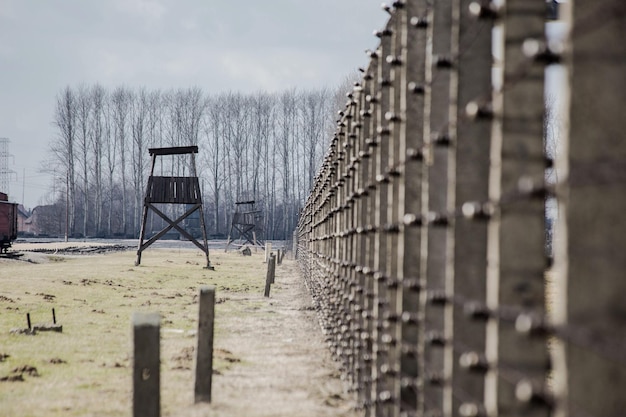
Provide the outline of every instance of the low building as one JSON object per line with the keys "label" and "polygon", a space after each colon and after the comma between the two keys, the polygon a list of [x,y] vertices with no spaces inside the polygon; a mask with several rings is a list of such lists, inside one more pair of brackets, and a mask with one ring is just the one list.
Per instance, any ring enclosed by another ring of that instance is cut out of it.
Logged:
{"label": "low building", "polygon": [[23,235],[27,235],[34,234],[32,222],[31,218],[31,211],[26,209],[21,203],[18,207],[18,234]]}
{"label": "low building", "polygon": [[44,205],[42,206],[38,206],[29,212],[25,210],[22,215],[26,217],[22,221],[18,220],[18,230],[22,235],[43,236],[59,236],[63,235],[65,217],[63,216],[59,207],[55,205]]}

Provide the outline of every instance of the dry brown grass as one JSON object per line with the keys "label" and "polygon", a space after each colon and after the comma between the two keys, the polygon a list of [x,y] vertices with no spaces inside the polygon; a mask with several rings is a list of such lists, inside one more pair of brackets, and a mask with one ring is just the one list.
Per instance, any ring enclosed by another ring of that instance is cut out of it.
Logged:
{"label": "dry brown grass", "polygon": [[[249,381],[265,362],[254,342],[269,345],[276,337],[271,333],[285,325],[284,321],[267,321],[276,316],[280,294],[268,300],[262,297],[265,275],[262,252],[246,258],[234,253],[212,252],[210,258],[217,271],[203,269],[203,254],[195,250],[170,250],[155,249],[144,252],[141,266],[134,267],[134,252],[82,257],[40,256],[41,264],[0,260],[0,354],[10,355],[0,362],[0,378],[18,374],[14,369],[27,365],[37,368],[38,376],[23,374],[24,381],[0,382],[0,408],[2,416],[122,416],[131,414],[131,339],[130,317],[135,311],[155,311],[162,315],[161,342],[161,381],[162,415],[243,415],[230,401],[241,402],[241,396],[254,397],[254,391],[239,393],[238,383]],[[214,399],[219,398],[210,406],[192,406],[197,317],[197,295],[200,285],[216,285],[218,303],[216,310]],[[318,355],[311,365],[316,368],[322,385],[331,385],[306,396],[321,403],[338,395],[340,399],[311,415],[350,415],[333,367],[329,361],[311,312],[296,306],[287,306],[293,295],[284,293],[285,318],[305,320],[311,340],[305,341],[308,351],[296,350],[295,355]],[[52,321],[51,310],[56,308],[57,322],[63,325],[63,333],[41,332],[34,336],[10,334],[11,328],[26,327],[26,312],[30,313],[33,324]],[[307,381],[309,370],[295,367],[293,377]],[[267,355],[284,355],[279,342]],[[278,409],[255,415],[289,415]],[[292,286],[300,298],[306,298],[299,283]],[[295,264],[287,267],[291,275],[295,275]],[[272,291],[280,293],[282,286],[279,282]],[[294,322],[294,332],[303,325]],[[254,401],[247,406],[254,408]]]}

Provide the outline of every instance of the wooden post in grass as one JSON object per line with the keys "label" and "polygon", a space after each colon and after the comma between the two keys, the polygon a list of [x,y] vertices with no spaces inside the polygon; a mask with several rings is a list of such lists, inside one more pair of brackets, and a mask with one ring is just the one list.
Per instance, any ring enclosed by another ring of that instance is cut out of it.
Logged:
{"label": "wooden post in grass", "polygon": [[215,300],[215,286],[201,286],[199,298],[199,311],[197,352],[195,390],[195,402],[211,402],[211,398],[213,354],[213,338],[214,320],[215,314],[214,310]]}
{"label": "wooden post in grass", "polygon": [[134,343],[133,366],[133,417],[160,417],[160,317],[158,313],[133,313],[132,319]]}
{"label": "wooden post in grass", "polygon": [[276,262],[276,257],[273,253],[269,255],[267,273],[266,278],[266,282],[264,294],[265,298],[270,296],[270,292],[271,284],[274,283],[274,278]]}
{"label": "wooden post in grass", "polygon": [[264,294],[265,297],[269,297],[270,293],[271,283],[271,278],[270,271],[271,265],[269,262],[267,270],[265,287]]}
{"label": "wooden post in grass", "polygon": [[264,262],[267,263],[269,259],[271,253],[272,247],[271,242],[266,242],[265,247],[265,257]]}

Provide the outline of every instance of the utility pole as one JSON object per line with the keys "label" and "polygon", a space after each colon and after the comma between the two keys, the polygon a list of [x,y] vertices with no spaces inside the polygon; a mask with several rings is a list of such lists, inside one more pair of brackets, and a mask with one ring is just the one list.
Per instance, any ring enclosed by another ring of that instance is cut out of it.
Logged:
{"label": "utility pole", "polygon": [[21,201],[24,206],[25,198],[25,168],[23,168],[22,185],[22,197]]}
{"label": "utility pole", "polygon": [[10,182],[10,178],[13,173],[9,168],[9,146],[10,140],[7,138],[0,138],[0,191],[9,194]]}
{"label": "utility pole", "polygon": [[65,232],[64,241],[68,243],[69,221],[69,172],[66,171],[66,176],[65,209]]}

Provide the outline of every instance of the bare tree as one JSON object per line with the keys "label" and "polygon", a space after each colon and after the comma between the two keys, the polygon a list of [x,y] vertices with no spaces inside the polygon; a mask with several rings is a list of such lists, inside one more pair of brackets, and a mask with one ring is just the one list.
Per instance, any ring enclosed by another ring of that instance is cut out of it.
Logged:
{"label": "bare tree", "polygon": [[94,188],[95,200],[93,206],[95,231],[96,235],[102,235],[103,199],[103,178],[102,171],[103,149],[107,133],[107,116],[105,107],[107,98],[104,88],[100,85],[95,85],[91,91],[91,99],[93,108],[91,116],[91,131],[90,142],[92,154],[91,165],[93,169]]}
{"label": "bare tree", "polygon": [[145,126],[147,114],[148,100],[148,94],[146,90],[142,88],[137,94],[132,94],[130,102],[130,122],[132,142],[131,147],[132,169],[131,173],[134,193],[134,199],[132,225],[133,235],[138,236],[139,232],[142,203],[145,168],[145,158],[144,154],[147,149],[147,143],[145,132]]}
{"label": "bare tree", "polygon": [[80,177],[82,181],[82,236],[86,237],[88,233],[89,216],[90,204],[89,193],[90,153],[90,135],[92,134],[90,121],[93,103],[90,91],[84,84],[78,87],[77,97],[76,116],[78,139],[78,152],[77,154],[80,167]]}
{"label": "bare tree", "polygon": [[57,128],[57,135],[50,145],[50,149],[53,161],[53,168],[48,167],[47,171],[56,171],[56,166],[62,166],[65,174],[62,179],[66,195],[66,210],[68,210],[66,218],[68,222],[66,226],[69,235],[74,232],[75,225],[76,203],[76,184],[75,161],[76,139],[76,96],[68,85],[57,97],[56,100],[53,125]]}
{"label": "bare tree", "polygon": [[201,125],[201,121],[206,108],[206,101],[203,96],[202,92],[197,86],[184,91],[183,123],[183,134],[187,145],[197,145],[199,140]]}
{"label": "bare tree", "polygon": [[235,181],[234,190],[236,199],[242,199],[247,192],[247,185],[245,179],[247,164],[247,159],[246,154],[249,143],[250,136],[249,127],[249,101],[242,94],[230,94],[226,103],[226,129],[227,147],[229,151],[229,161],[233,168],[231,176]]}
{"label": "bare tree", "polygon": [[117,158],[119,154],[119,137],[116,132],[115,119],[115,103],[112,95],[107,95],[107,99],[104,103],[104,118],[103,153],[104,162],[106,166],[102,169],[106,170],[106,189],[103,193],[107,201],[102,208],[106,208],[106,225],[105,236],[113,236],[113,215],[115,203],[115,172],[118,166],[118,162]]}
{"label": "bare tree", "polygon": [[284,91],[279,97],[278,115],[278,133],[276,151],[278,155],[280,167],[279,172],[282,178],[282,217],[281,238],[283,233],[291,228],[290,220],[291,214],[291,207],[294,177],[294,169],[293,152],[295,148],[294,143],[297,116],[296,109],[296,90]]}
{"label": "bare tree", "polygon": [[[127,132],[129,120],[131,93],[123,87],[119,87],[113,93],[111,97],[112,103],[113,123],[114,129],[115,147],[119,153],[121,188],[121,222],[123,235],[126,236],[128,231],[127,226],[128,223],[127,218],[128,209],[127,198],[128,194],[127,185],[127,155],[126,150]],[[113,181],[113,172],[111,172],[111,181]]]}
{"label": "bare tree", "polygon": [[[300,169],[299,176],[307,181],[302,187],[307,194],[311,189],[314,177],[321,164],[326,141],[326,134],[328,126],[328,113],[330,113],[330,100],[331,96],[328,89],[322,89],[302,93],[299,109],[300,134],[298,138],[298,142],[300,149],[300,154],[302,159],[298,165]],[[298,201],[303,201],[305,195],[298,195]]]}
{"label": "bare tree", "polygon": [[220,213],[221,197],[226,180],[225,175],[224,166],[226,162],[224,147],[223,130],[224,130],[221,101],[219,97],[215,99],[207,99],[205,106],[207,110],[203,119],[202,132],[204,151],[201,155],[201,172],[206,172],[209,188],[211,192],[214,209],[212,218],[214,227],[214,234],[220,234]]}

